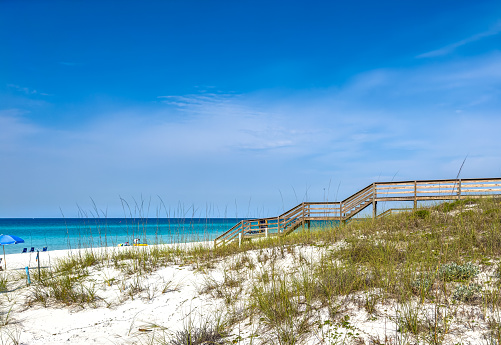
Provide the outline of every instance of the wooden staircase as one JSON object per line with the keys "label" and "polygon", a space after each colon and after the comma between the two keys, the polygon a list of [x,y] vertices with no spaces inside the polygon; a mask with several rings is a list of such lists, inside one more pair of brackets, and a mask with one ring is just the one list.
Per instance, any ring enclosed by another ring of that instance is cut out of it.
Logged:
{"label": "wooden staircase", "polygon": [[477,179],[424,180],[416,181],[382,182],[376,182],[362,189],[351,196],[339,202],[304,202],[276,217],[243,220],[221,235],[214,240],[214,247],[224,245],[236,241],[240,242],[246,239],[274,236],[285,236],[301,227],[309,226],[311,221],[338,221],[343,222],[350,219],[368,207],[372,205],[372,218],[375,219],[401,209],[392,209],[384,212],[380,215],[377,214],[377,201],[413,201],[415,210],[418,201],[449,200],[458,200],[468,198],[480,198],[488,196],[501,196],[501,178],[482,178]]}

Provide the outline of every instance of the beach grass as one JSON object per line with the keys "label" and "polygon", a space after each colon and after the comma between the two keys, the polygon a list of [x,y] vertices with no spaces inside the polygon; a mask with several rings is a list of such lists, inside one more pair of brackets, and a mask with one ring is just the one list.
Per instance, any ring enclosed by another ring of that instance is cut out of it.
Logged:
{"label": "beach grass", "polygon": [[[147,282],[147,278],[165,267],[174,266],[191,270],[199,282],[196,293],[218,301],[222,318],[188,326],[177,332],[158,331],[149,338],[153,344],[201,344],[202,340],[209,343],[346,344],[447,344],[457,340],[461,343],[461,330],[476,329],[478,338],[486,344],[499,344],[501,336],[501,205],[500,199],[486,199],[454,201],[374,220],[368,219],[325,228],[299,231],[284,237],[271,237],[213,248],[207,243],[200,244],[80,250],[35,274],[26,301],[27,305],[38,305],[48,308],[59,306],[100,307],[110,308],[128,300],[152,300],[160,294],[184,291],[180,283],[166,279],[159,288]],[[102,290],[116,288],[121,297],[117,300],[104,296]],[[372,332],[367,329],[370,324],[386,325],[384,331]],[[19,284],[19,277],[11,282],[5,275],[1,282],[2,286]]]}

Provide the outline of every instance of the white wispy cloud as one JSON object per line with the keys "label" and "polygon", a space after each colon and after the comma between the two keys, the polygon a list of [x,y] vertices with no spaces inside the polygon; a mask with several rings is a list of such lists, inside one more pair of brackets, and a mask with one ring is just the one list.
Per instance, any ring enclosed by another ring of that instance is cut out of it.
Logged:
{"label": "white wispy cloud", "polygon": [[499,22],[489,30],[473,35],[465,39],[453,43],[439,49],[434,50],[429,52],[418,55],[417,58],[429,58],[441,56],[446,55],[451,53],[458,48],[465,45],[478,41],[487,37],[493,36],[497,35],[501,33],[501,22]]}
{"label": "white wispy cloud", "polygon": [[[401,108],[408,114],[414,113],[413,109],[421,109],[426,107],[430,110],[440,112],[482,106],[486,106],[491,110],[495,104],[500,104],[499,89],[501,82],[501,54],[493,53],[483,56],[475,57],[452,62],[399,69],[391,69],[366,72],[355,78],[339,91],[337,98],[340,103],[353,104],[358,101],[362,101],[359,108],[366,106],[366,111],[376,112],[380,109],[392,109]],[[378,80],[377,84],[373,80]]]}
{"label": "white wispy cloud", "polygon": [[43,92],[40,92],[35,89],[30,88],[21,86],[14,84],[7,84],[8,89],[9,88],[25,94],[28,95],[34,95],[49,96],[51,95]]}
{"label": "white wispy cloud", "polygon": [[190,132],[200,127],[201,137],[211,136],[210,140],[206,140],[204,144],[206,148],[216,144],[218,149],[233,150],[270,150],[294,146],[301,140],[301,136],[305,133],[304,129],[287,126],[285,117],[268,109],[261,108],[252,102],[247,95],[217,93],[206,93],[180,96],[159,96],[162,102],[192,116],[196,117],[196,121],[190,122]]}
{"label": "white wispy cloud", "polygon": [[[462,177],[494,176],[501,171],[499,130],[501,126],[499,93],[501,61],[498,53],[456,62],[402,69],[381,69],[360,73],[344,85],[329,88],[298,91],[279,96],[266,90],[245,94],[212,91],[159,97],[156,107],[121,108],[102,114],[77,127],[65,128],[37,125],[31,114],[15,109],[0,111],[0,151],[3,166],[13,168],[0,170],[0,180],[9,182],[2,191],[6,197],[0,203],[0,209],[5,210],[28,202],[51,206],[57,212],[58,206],[85,202],[89,195],[110,207],[110,213],[120,216],[120,207],[113,209],[117,195],[167,195],[165,201],[204,204],[207,200],[224,206],[236,198],[246,205],[249,199],[273,213],[282,202],[278,190],[282,190],[286,208],[296,202],[291,185],[301,194],[307,184],[309,200],[322,200],[324,190],[331,178],[336,186],[341,182],[338,200],[376,180],[389,180],[398,172],[396,179],[449,178],[456,173],[465,155],[470,153]],[[329,200],[335,198],[332,186]]]}

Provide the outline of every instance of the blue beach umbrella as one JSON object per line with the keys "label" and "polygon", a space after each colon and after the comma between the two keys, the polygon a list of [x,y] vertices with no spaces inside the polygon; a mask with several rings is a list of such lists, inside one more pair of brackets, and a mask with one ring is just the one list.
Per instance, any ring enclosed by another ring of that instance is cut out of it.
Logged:
{"label": "blue beach umbrella", "polygon": [[5,249],[5,245],[21,243],[22,243],[26,242],[21,238],[13,235],[9,235],[4,234],[0,235],[0,245],[4,246],[3,247],[4,260],[5,268],[6,269]]}

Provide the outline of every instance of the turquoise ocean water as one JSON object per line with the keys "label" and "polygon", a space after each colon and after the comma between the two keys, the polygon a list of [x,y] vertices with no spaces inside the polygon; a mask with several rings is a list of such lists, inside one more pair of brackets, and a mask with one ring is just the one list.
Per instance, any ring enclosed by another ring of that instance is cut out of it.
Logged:
{"label": "turquoise ocean water", "polygon": [[123,218],[44,218],[26,219],[6,218],[0,220],[0,234],[16,235],[24,239],[25,243],[4,246],[6,254],[20,253],[24,247],[39,249],[46,247],[50,250],[114,246],[127,241],[132,244],[134,238],[140,238],[144,244],[145,240],[148,244],[177,243],[212,240],[241,220],[234,218],[192,218],[188,219],[170,218],[143,218],[139,219]]}

